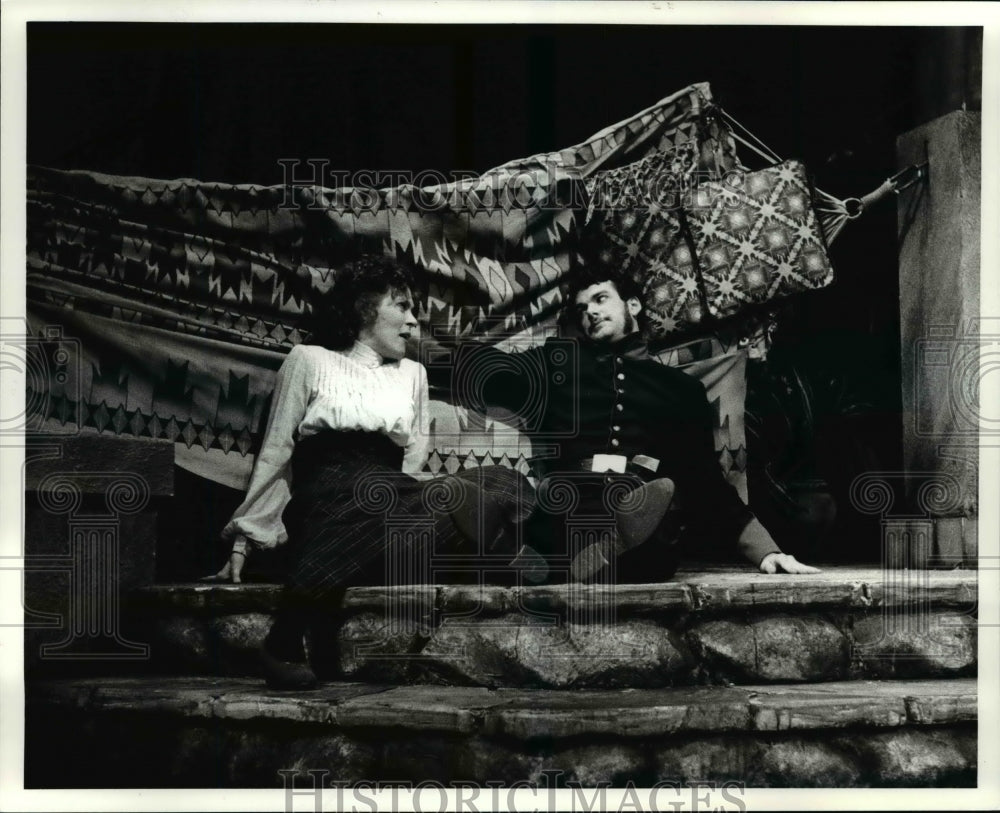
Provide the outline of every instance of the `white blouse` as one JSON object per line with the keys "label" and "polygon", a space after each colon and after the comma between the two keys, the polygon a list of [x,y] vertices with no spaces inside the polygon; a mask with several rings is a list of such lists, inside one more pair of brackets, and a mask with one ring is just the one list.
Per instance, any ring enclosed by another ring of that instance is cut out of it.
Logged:
{"label": "white blouse", "polygon": [[221,534],[226,540],[243,536],[256,548],[272,548],[288,540],[281,516],[290,499],[292,483],[291,460],[295,442],[325,429],[382,432],[404,449],[402,471],[415,475],[425,464],[429,443],[428,387],[424,366],[409,359],[384,362],[377,352],[358,341],[347,351],[333,351],[314,345],[294,346],[278,371],[270,416],[245,499]]}

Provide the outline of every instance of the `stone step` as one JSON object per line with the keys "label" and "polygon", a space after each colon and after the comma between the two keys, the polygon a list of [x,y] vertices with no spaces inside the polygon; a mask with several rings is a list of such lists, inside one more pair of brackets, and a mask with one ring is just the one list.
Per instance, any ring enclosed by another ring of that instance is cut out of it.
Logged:
{"label": "stone step", "polygon": [[[649,585],[568,585],[514,588],[456,585],[349,589],[337,614],[317,622],[311,650],[325,676],[358,681],[547,688],[599,688],[767,682],[812,682],[847,679],[956,677],[976,674],[976,571],[885,571],[874,568],[830,568],[811,576],[770,576],[744,570],[687,571],[669,583]],[[182,584],[147,588],[133,595],[129,615],[135,627],[132,639],[150,642],[156,668],[169,673],[257,675],[257,650],[267,631],[281,591],[277,585]]]}
{"label": "stone step", "polygon": [[648,786],[660,781],[742,782],[749,786],[975,786],[977,687],[974,679],[919,681],[849,681],[802,685],[572,691],[328,683],[311,692],[268,691],[259,681],[238,678],[188,677],[54,680],[30,684],[26,696],[26,787],[45,787],[266,787],[281,786],[280,770],[308,771],[327,771],[325,783],[391,780],[496,783],[553,781]]}

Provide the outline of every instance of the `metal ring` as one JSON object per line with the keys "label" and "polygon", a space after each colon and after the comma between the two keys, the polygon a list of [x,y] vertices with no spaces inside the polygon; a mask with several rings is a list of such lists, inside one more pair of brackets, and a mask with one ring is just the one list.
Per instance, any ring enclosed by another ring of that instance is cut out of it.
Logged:
{"label": "metal ring", "polygon": [[862,200],[856,197],[852,197],[844,200],[846,215],[849,220],[853,220],[858,218],[863,214],[865,206]]}

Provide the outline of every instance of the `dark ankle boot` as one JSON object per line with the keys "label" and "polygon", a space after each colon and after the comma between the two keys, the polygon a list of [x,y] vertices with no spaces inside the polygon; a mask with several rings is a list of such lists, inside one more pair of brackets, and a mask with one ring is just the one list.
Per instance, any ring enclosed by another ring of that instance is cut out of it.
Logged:
{"label": "dark ankle boot", "polygon": [[519,573],[523,581],[530,584],[541,584],[549,578],[550,570],[548,563],[545,557],[531,546],[526,544],[521,546],[516,555],[509,565],[513,570]]}
{"label": "dark ankle boot", "polygon": [[[619,508],[613,511],[615,527],[607,529],[603,539],[590,545],[578,553],[571,564],[570,575],[575,580],[584,582],[606,580],[610,579],[611,563],[651,539],[663,521],[673,499],[674,483],[668,478],[660,478],[644,484],[633,490],[623,499]],[[649,582],[662,581],[658,572],[649,574]],[[615,581],[621,580],[615,575]]]}
{"label": "dark ankle boot", "polygon": [[302,611],[285,609],[279,611],[265,640],[261,652],[261,667],[267,684],[270,688],[293,690],[303,690],[315,688],[317,681],[316,675],[308,664],[304,643],[306,616]]}
{"label": "dark ankle boot", "polygon": [[482,542],[482,549],[488,552],[492,549],[504,525],[504,511],[495,499],[473,480],[450,476],[450,487],[455,489],[457,499],[448,512],[449,517],[461,536],[478,550]]}
{"label": "dark ankle boot", "polygon": [[619,509],[614,512],[615,523],[619,532],[619,549],[615,552],[619,555],[640,545],[653,535],[669,508],[674,496],[674,482],[668,478],[658,478],[642,485],[630,492]]}
{"label": "dark ankle boot", "polygon": [[274,689],[289,690],[308,690],[316,688],[318,681],[315,673],[306,661],[286,661],[280,660],[271,655],[266,649],[261,649],[261,665],[267,686]]}

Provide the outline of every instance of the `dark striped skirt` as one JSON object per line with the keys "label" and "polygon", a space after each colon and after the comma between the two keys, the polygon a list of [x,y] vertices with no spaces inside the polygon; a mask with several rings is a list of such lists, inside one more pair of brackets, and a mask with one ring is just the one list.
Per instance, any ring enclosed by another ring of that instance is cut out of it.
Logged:
{"label": "dark striped skirt", "polygon": [[383,434],[366,432],[326,431],[297,442],[292,461],[292,497],[282,517],[289,536],[290,569],[287,584],[297,595],[319,599],[340,586],[412,584],[449,580],[444,575],[504,568],[520,546],[520,525],[534,509],[534,492],[526,477],[511,469],[493,465],[423,481],[401,472],[403,450]]}

